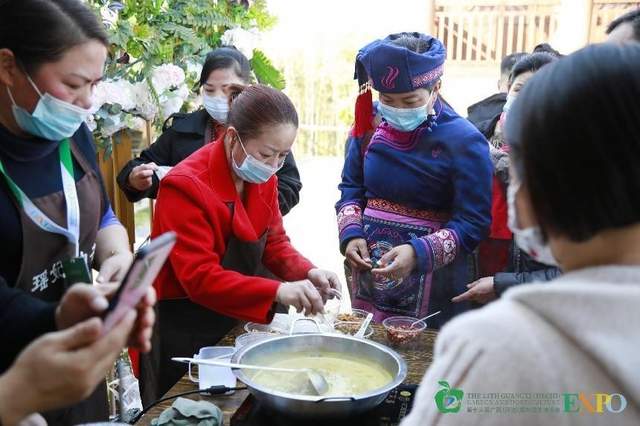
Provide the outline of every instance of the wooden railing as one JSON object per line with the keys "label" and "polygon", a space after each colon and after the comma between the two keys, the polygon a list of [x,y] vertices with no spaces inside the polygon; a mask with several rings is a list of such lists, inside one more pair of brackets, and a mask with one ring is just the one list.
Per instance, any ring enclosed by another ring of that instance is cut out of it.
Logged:
{"label": "wooden railing", "polygon": [[[640,1],[605,0],[431,0],[431,32],[444,42],[447,48],[447,61],[456,64],[472,63],[477,65],[483,63],[497,63],[507,54],[522,51],[531,51],[537,44],[552,41],[559,25],[563,25],[566,33],[568,26],[575,27],[578,36],[577,47],[591,43],[604,41],[606,37],[605,31],[610,22],[627,11],[640,7]],[[560,9],[563,5],[565,9],[576,8],[576,16],[563,16],[564,21],[560,24]],[[582,10],[587,11],[586,16],[580,14]],[[579,29],[584,27],[584,33]]]}
{"label": "wooden railing", "polygon": [[634,9],[640,8],[640,2],[634,2],[618,0],[593,0],[591,7],[589,34],[589,43],[595,43],[604,41],[606,37],[606,30],[610,22],[627,12]]}
{"label": "wooden railing", "polygon": [[447,60],[455,62],[499,62],[503,56],[520,51],[531,51],[537,44],[548,41],[557,28],[556,8],[561,4],[559,0],[526,1],[520,0],[439,0],[435,2],[433,34],[445,43],[447,50]]}

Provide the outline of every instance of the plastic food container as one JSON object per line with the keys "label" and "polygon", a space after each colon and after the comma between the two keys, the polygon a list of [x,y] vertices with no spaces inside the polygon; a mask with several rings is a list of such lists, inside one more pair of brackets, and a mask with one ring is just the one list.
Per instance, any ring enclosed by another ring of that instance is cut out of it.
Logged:
{"label": "plastic food container", "polygon": [[274,329],[270,324],[262,324],[253,322],[245,323],[244,330],[248,333],[269,333],[275,335],[280,334],[284,334],[284,332],[278,329]]}
{"label": "plastic food container", "polygon": [[[388,343],[393,347],[406,348],[415,348],[419,342],[420,338],[427,326],[426,322],[421,321],[417,318],[404,316],[395,316],[384,319],[382,323],[385,329]],[[411,324],[418,321],[413,327],[411,327]]]}
{"label": "plastic food container", "polygon": [[[339,321],[334,324],[334,328],[336,332],[351,336],[354,336],[360,328],[362,321],[358,322],[346,321]],[[371,325],[369,325],[363,337],[365,338],[369,338],[373,335],[374,331]]]}
{"label": "plastic food container", "polygon": [[238,350],[245,346],[255,342],[264,340],[276,337],[280,337],[276,334],[265,332],[260,332],[257,331],[245,333],[236,337],[235,344],[235,349]]}
{"label": "plastic food container", "polygon": [[[198,378],[194,378],[192,374],[192,365],[189,363],[189,377],[191,381],[199,384],[199,389],[206,389],[212,386],[220,385],[230,387],[236,387],[236,378],[231,368],[206,365],[201,365],[197,366],[198,370]],[[199,353],[193,356],[197,359],[212,359],[225,361],[229,361],[236,352],[236,348],[228,346],[213,346],[209,347],[204,347],[200,349]],[[234,393],[231,390],[228,394]]]}

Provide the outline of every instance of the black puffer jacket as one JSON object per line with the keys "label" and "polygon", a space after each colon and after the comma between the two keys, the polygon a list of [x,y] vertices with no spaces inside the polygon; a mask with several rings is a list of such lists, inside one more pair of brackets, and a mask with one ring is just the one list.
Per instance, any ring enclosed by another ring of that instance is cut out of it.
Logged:
{"label": "black puffer jacket", "polygon": [[554,279],[561,275],[561,271],[558,267],[553,267],[537,262],[524,252],[517,247],[514,241],[512,241],[509,266],[505,272],[497,273],[494,277],[494,290],[499,297],[508,289],[518,285],[536,282],[546,282]]}
{"label": "black puffer jacket", "polygon": [[475,126],[480,129],[480,124],[484,121],[489,120],[502,112],[506,99],[507,94],[501,92],[490,96],[472,105],[467,108],[468,120]]}

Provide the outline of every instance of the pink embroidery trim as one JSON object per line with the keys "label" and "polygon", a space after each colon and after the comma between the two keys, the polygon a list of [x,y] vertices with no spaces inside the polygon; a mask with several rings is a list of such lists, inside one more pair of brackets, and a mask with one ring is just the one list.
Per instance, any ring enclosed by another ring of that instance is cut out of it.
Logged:
{"label": "pink embroidery trim", "polygon": [[362,208],[358,204],[350,203],[343,206],[338,213],[337,217],[338,225],[339,232],[342,233],[344,229],[348,227],[353,225],[362,226]]}
{"label": "pink embroidery trim", "polygon": [[457,252],[457,238],[454,231],[447,229],[442,229],[434,233],[424,237],[431,248],[433,256],[433,269],[435,270],[452,262],[456,258]]}
{"label": "pink embroidery trim", "polygon": [[412,79],[412,84],[414,88],[418,88],[424,86],[424,85],[432,82],[442,76],[443,72],[443,65],[441,65],[428,72],[421,75],[417,76]]}
{"label": "pink embroidery trim", "polygon": [[399,70],[397,67],[391,66],[387,66],[388,73],[383,77],[381,81],[382,85],[388,89],[394,89],[395,87],[395,81],[397,78],[399,74]]}

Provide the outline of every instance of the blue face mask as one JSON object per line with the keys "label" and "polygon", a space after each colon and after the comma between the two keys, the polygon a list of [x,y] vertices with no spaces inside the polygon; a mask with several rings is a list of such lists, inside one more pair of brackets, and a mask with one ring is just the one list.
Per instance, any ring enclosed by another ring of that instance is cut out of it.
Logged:
{"label": "blue face mask", "polygon": [[427,120],[428,112],[428,107],[431,103],[432,94],[425,105],[415,108],[397,108],[386,105],[380,101],[379,108],[382,116],[389,125],[398,130],[407,132],[415,130],[419,126]]}
{"label": "blue face mask", "polygon": [[203,96],[203,103],[206,110],[213,119],[222,124],[226,124],[229,110],[229,102],[227,98],[223,96],[213,96],[205,94]]}
{"label": "blue face mask", "polygon": [[233,157],[233,150],[232,153],[232,162],[235,173],[243,180],[250,183],[259,184],[267,182],[283,165],[284,161],[276,168],[268,165],[258,160],[247,152],[238,135],[238,142],[245,153],[246,157],[242,164],[238,165]]}
{"label": "blue face mask", "polygon": [[43,95],[29,76],[27,78],[40,97],[35,109],[32,113],[17,105],[8,86],[7,89],[8,93],[12,103],[12,111],[15,119],[20,128],[25,132],[38,137],[56,142],[72,136],[79,128],[85,120],[91,114],[91,110],[86,110],[69,103],[56,98],[47,93]]}

